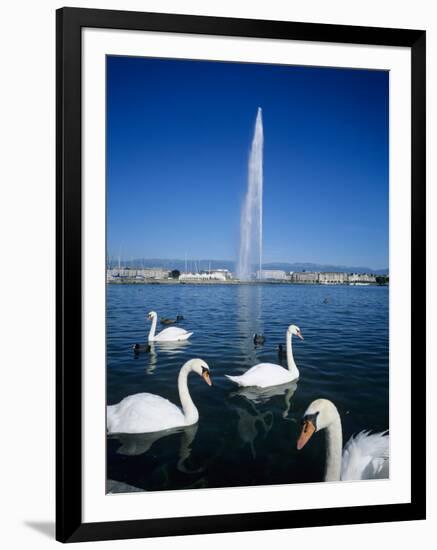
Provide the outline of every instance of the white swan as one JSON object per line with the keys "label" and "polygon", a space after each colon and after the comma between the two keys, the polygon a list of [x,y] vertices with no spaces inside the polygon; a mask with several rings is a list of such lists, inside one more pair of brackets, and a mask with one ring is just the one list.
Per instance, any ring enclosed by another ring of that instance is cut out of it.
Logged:
{"label": "white swan", "polygon": [[317,399],[310,404],[305,413],[302,420],[302,430],[297,443],[297,449],[301,450],[315,432],[326,429],[326,460],[325,481],[384,479],[389,477],[389,436],[384,432],[371,434],[367,431],[363,431],[349,439],[342,452],[342,430],[340,416],[336,407],[331,401],[324,399]]}
{"label": "white swan", "polygon": [[279,365],[270,363],[261,363],[254,366],[240,376],[224,375],[230,380],[243,387],[256,386],[262,388],[284,384],[299,379],[299,372],[295,363],[292,350],[292,335],[296,335],[303,340],[300,328],[294,325],[290,325],[287,330],[286,335],[286,349],[288,370]]}
{"label": "white swan", "polygon": [[193,333],[178,327],[170,327],[162,330],[159,334],[155,335],[157,323],[157,313],[153,311],[148,313],[147,318],[153,321],[149,332],[148,339],[149,342],[163,342],[180,341],[187,340]]}
{"label": "white swan", "polygon": [[182,366],[178,378],[178,387],[182,410],[165,398],[149,393],[141,393],[125,397],[120,403],[107,407],[107,432],[112,433],[148,433],[166,430],[173,428],[192,425],[198,422],[199,416],[198,411],[191,398],[188,388],[187,379],[190,372],[195,372],[203,378],[208,385],[212,385],[209,368],[206,362],[201,359],[191,359]]}

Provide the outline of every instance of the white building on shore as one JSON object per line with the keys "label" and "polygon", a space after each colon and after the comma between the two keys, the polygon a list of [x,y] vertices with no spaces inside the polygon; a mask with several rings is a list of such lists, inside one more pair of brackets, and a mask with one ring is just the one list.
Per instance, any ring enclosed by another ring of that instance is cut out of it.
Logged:
{"label": "white building on shore", "polygon": [[319,283],[324,284],[343,284],[348,282],[348,277],[347,273],[339,272],[319,272]]}
{"label": "white building on shore", "polygon": [[349,284],[366,284],[375,283],[376,279],[375,275],[364,273],[351,273],[349,274],[348,275],[348,280]]}
{"label": "white building on shore", "polygon": [[169,270],[161,267],[155,267],[151,268],[143,268],[139,269],[135,268],[113,268],[107,270],[107,279],[109,280],[118,278],[141,279],[147,279],[158,280],[167,279],[169,276]]}
{"label": "white building on shore", "polygon": [[360,284],[372,284],[376,283],[376,279],[375,275],[367,273],[355,273],[333,272],[311,272],[303,271],[301,272],[294,272],[290,273],[291,282],[295,283],[318,284],[349,284],[353,285]]}
{"label": "white building on shore", "polygon": [[288,279],[290,277],[288,277],[286,272],[282,270],[271,270],[264,269],[256,271],[256,275],[257,279],[266,280],[279,280],[284,281]]}
{"label": "white building on shore", "polygon": [[207,280],[214,281],[226,281],[228,278],[225,272],[228,270],[215,270],[215,271],[196,273],[187,272],[189,273],[181,273],[179,277],[179,281],[209,281]]}
{"label": "white building on shore", "polygon": [[319,275],[321,275],[317,272],[310,272],[304,271],[302,272],[294,272],[290,273],[290,277],[291,281],[297,283],[301,283],[314,284],[319,282]]}

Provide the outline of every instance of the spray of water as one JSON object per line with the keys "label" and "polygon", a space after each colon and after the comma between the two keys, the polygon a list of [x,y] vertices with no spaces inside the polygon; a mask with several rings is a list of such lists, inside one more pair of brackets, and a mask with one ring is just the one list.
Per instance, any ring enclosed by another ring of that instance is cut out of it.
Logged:
{"label": "spray of water", "polygon": [[248,170],[248,183],[247,190],[242,209],[240,225],[240,245],[239,258],[237,266],[237,277],[241,280],[246,281],[252,279],[252,268],[259,269],[259,276],[261,276],[262,270],[262,218],[263,214],[262,210],[263,188],[263,134],[262,109],[258,108],[254,132],[249,159]]}

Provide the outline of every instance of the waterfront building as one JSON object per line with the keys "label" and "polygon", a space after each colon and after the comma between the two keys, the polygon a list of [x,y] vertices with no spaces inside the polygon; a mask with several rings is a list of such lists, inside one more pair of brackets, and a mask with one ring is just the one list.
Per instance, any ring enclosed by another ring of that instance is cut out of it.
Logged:
{"label": "waterfront building", "polygon": [[186,273],[182,273],[179,277],[179,281],[205,281],[209,280],[214,281],[226,281],[227,279],[226,273],[223,272],[227,270],[216,270],[211,272],[191,273],[192,272]]}
{"label": "waterfront building", "polygon": [[319,282],[319,273],[317,272],[310,272],[304,271],[302,272],[294,272],[290,273],[291,281],[295,283],[310,283],[314,284]]}
{"label": "waterfront building", "polygon": [[288,279],[287,273],[285,271],[281,270],[268,270],[265,269],[261,270],[257,270],[256,275],[257,279],[266,280],[280,280],[284,281]]}
{"label": "waterfront building", "polygon": [[224,275],[227,280],[229,280],[233,278],[232,272],[230,270],[222,268],[219,268],[212,271],[212,273]]}
{"label": "waterfront building", "polygon": [[319,282],[322,284],[343,284],[348,282],[348,277],[347,273],[339,272],[321,272],[319,275]]}
{"label": "waterfront building", "polygon": [[365,283],[369,284],[372,283],[376,283],[376,279],[375,275],[364,273],[352,273],[348,274],[348,280],[349,284],[361,284]]}
{"label": "waterfront building", "polygon": [[153,280],[167,279],[169,276],[169,270],[159,267],[155,268],[144,268],[140,269],[132,268],[115,268],[107,270],[107,279],[109,280],[117,278],[142,279],[155,279]]}

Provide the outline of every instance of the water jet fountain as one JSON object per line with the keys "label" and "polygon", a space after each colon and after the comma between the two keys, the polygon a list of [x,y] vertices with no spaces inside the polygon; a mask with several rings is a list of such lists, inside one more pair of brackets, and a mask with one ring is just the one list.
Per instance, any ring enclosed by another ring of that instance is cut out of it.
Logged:
{"label": "water jet fountain", "polygon": [[248,179],[247,190],[242,209],[240,225],[240,244],[239,257],[237,267],[237,277],[243,281],[249,281],[252,277],[252,270],[255,266],[259,266],[258,277],[261,278],[262,270],[262,217],[263,173],[263,133],[262,110],[259,106],[257,113],[254,132],[249,159],[248,168]]}

